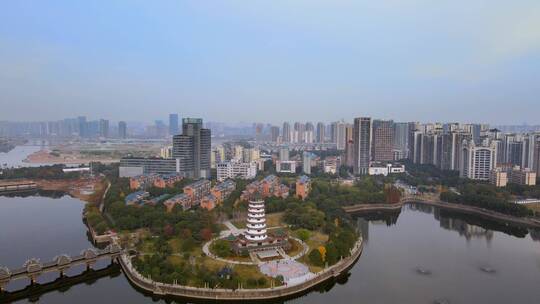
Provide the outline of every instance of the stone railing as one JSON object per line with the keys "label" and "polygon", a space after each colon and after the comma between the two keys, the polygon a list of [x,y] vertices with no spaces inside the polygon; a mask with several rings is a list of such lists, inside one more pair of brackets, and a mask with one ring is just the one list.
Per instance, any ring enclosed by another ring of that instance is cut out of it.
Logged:
{"label": "stone railing", "polygon": [[222,289],[202,288],[156,282],[141,275],[133,266],[131,262],[131,258],[126,254],[122,255],[120,262],[125,274],[130,281],[140,288],[157,295],[162,295],[175,296],[199,299],[232,300],[255,300],[274,299],[288,297],[305,292],[318,285],[326,281],[337,277],[352,266],[361,255],[363,247],[362,239],[360,238],[352,249],[349,256],[344,258],[334,265],[314,275],[314,277],[296,285],[286,285],[272,288],[260,289],[238,289],[234,290],[228,289]]}

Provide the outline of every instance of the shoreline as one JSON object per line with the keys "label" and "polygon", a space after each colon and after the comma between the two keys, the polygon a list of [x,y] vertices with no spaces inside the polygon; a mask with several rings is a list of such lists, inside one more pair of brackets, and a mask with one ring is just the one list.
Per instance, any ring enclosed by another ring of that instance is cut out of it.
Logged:
{"label": "shoreline", "polygon": [[346,213],[351,214],[366,212],[389,211],[393,211],[400,210],[403,205],[410,204],[421,204],[459,212],[469,214],[475,215],[507,224],[512,224],[529,228],[540,228],[540,220],[524,217],[526,218],[521,218],[481,208],[473,206],[450,203],[439,201],[427,200],[419,198],[407,198],[396,204],[357,204],[343,207]]}
{"label": "shoreline", "polygon": [[106,164],[115,163],[120,161],[120,159],[106,158],[77,158],[77,156],[70,156],[68,159],[66,155],[52,156],[49,150],[45,149],[41,149],[26,156],[22,161],[23,163],[32,164],[50,165],[67,164],[71,165],[78,164],[87,164],[91,162],[98,162]]}
{"label": "shoreline", "polygon": [[334,265],[318,273],[311,279],[300,284],[288,286],[286,285],[272,288],[256,289],[222,289],[202,288],[171,284],[157,282],[142,276],[131,264],[131,257],[124,253],[119,259],[123,272],[130,283],[136,287],[150,294],[160,296],[166,296],[196,300],[237,301],[263,301],[290,298],[306,293],[319,285],[341,276],[353,266],[359,259],[363,251],[363,240],[361,236],[351,251],[351,255],[341,260]]}

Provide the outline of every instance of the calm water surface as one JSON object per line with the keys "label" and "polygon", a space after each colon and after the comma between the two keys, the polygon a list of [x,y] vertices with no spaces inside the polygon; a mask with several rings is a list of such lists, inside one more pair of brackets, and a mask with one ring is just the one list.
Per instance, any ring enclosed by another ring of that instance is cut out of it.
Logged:
{"label": "calm water surface", "polygon": [[[324,287],[325,291],[315,291],[286,303],[399,303],[455,303],[540,303],[540,233],[523,229],[512,228],[444,212],[431,208],[408,206],[399,214],[357,219],[367,241],[363,254],[348,276],[335,284]],[[56,199],[35,196],[23,198],[0,197],[0,264],[13,268],[18,267],[29,257],[40,257],[43,261],[48,260],[60,253],[76,254],[92,245],[88,240],[85,227],[81,220],[83,202],[66,196]],[[39,303],[170,303],[174,300],[153,299],[133,288],[121,274],[115,277],[107,277],[41,296]],[[26,282],[9,285],[10,289],[21,288]],[[53,280],[54,275],[40,281]],[[82,271],[74,268],[73,274]]]}
{"label": "calm water surface", "polygon": [[43,148],[41,146],[33,145],[28,145],[26,146],[17,146],[12,150],[6,153],[4,152],[0,152],[0,168],[7,167],[9,168],[14,167],[28,167],[39,166],[39,164],[32,164],[23,162],[24,159],[31,154],[38,151]]}

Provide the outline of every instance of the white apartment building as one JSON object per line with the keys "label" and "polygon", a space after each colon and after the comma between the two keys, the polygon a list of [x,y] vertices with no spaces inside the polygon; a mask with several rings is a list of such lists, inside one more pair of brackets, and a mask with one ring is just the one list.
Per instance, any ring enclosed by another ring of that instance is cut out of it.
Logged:
{"label": "white apartment building", "polygon": [[257,166],[256,162],[249,162],[249,163],[234,161],[229,161],[225,162],[222,162],[217,165],[217,181],[223,181],[227,179],[233,179],[237,178],[246,179],[251,179],[256,177],[257,171]]}
{"label": "white apartment building", "polygon": [[464,142],[463,146],[460,170],[460,175],[463,177],[478,180],[489,180],[491,172],[496,166],[497,154],[497,148],[495,142],[488,146],[476,146],[473,140]]}

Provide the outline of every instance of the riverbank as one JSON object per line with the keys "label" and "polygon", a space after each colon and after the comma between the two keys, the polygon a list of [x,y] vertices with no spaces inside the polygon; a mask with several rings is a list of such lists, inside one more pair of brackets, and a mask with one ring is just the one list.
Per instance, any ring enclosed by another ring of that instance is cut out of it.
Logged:
{"label": "riverbank", "polygon": [[351,250],[351,254],[334,265],[319,272],[312,278],[302,283],[294,285],[285,285],[272,288],[258,289],[238,289],[202,288],[185,286],[174,284],[170,284],[160,283],[144,277],[135,269],[131,262],[131,257],[124,253],[119,260],[124,273],[130,282],[135,286],[151,294],[163,296],[169,296],[192,299],[201,300],[232,301],[260,301],[282,299],[289,298],[306,293],[322,283],[338,278],[352,267],[360,257],[363,250],[363,240],[361,237]]}
{"label": "riverbank", "polygon": [[89,178],[85,178],[67,179],[13,179],[1,180],[1,182],[5,184],[14,183],[20,184],[21,183],[35,184],[37,189],[49,191],[54,191],[63,192],[73,197],[88,203],[98,204],[101,202],[102,196],[108,185],[99,177]]}
{"label": "riverbank", "polygon": [[51,165],[58,164],[87,164],[91,162],[98,162],[106,164],[118,162],[121,160],[115,158],[101,157],[99,156],[89,157],[82,154],[73,152],[69,154],[59,153],[45,149],[34,152],[27,156],[22,162],[33,164]]}
{"label": "riverbank", "polygon": [[540,228],[540,220],[529,218],[521,218],[508,215],[489,210],[467,205],[456,204],[439,201],[422,199],[423,198],[407,198],[396,204],[360,204],[342,207],[346,212],[352,214],[366,212],[379,212],[400,210],[403,205],[413,203],[431,206],[463,213],[475,215],[488,219],[495,220],[506,224],[508,223],[529,228]]}

